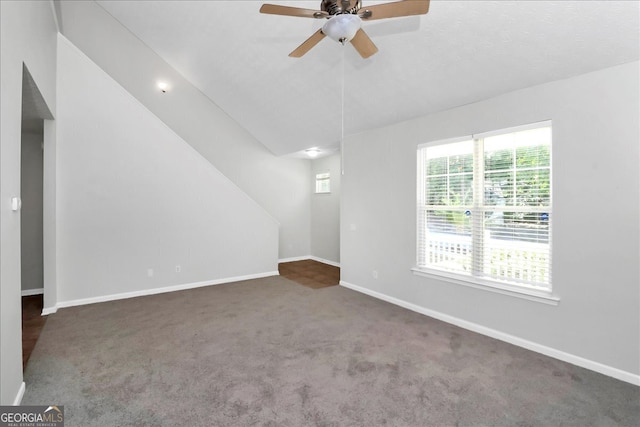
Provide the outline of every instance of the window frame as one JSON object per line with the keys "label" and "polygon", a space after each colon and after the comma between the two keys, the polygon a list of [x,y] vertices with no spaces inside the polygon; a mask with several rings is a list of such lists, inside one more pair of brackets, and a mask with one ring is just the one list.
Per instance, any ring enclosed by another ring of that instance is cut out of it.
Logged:
{"label": "window frame", "polygon": [[[315,194],[330,194],[331,192],[330,185],[331,187],[330,181],[331,177],[330,174],[330,170],[325,172],[315,174]],[[326,191],[322,191],[322,185],[326,183],[327,187]]]}
{"label": "window frame", "polygon": [[[482,250],[478,251],[478,245],[483,245],[482,237],[478,238],[478,233],[482,234],[485,230],[483,224],[484,216],[489,206],[479,192],[485,185],[484,156],[484,140],[490,137],[539,128],[550,127],[551,135],[548,170],[550,183],[549,194],[549,206],[544,208],[551,219],[553,206],[553,160],[552,156],[553,146],[553,129],[551,120],[539,122],[471,135],[422,143],[417,146],[417,156],[416,242],[416,266],[411,269],[415,275],[439,279],[453,283],[552,305],[559,304],[559,298],[554,294],[551,274],[553,261],[552,256],[552,228],[553,220],[549,222],[548,242],[549,270],[549,279],[548,288],[525,283],[519,283],[515,280],[496,280],[486,277],[482,277],[475,268],[482,263],[476,258],[482,256]],[[425,211],[429,209],[426,200],[426,172],[424,168],[422,149],[453,144],[462,142],[473,142],[473,179],[474,197],[472,201],[474,214],[471,221],[472,247],[472,271],[468,274],[432,268],[427,265],[419,265],[419,258],[426,239],[425,231],[426,227]],[[481,176],[481,183],[476,183],[477,176]]]}

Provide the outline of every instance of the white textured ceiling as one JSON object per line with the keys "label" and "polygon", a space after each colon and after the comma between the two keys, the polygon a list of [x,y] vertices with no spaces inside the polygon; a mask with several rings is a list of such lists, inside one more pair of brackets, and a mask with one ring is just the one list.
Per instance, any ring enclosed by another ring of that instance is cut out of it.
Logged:
{"label": "white textured ceiling", "polygon": [[[332,150],[340,145],[344,107],[344,132],[348,135],[484,99],[517,89],[573,76],[639,59],[640,18],[638,1],[452,1],[432,0],[429,14],[422,16],[366,22],[362,25],[380,51],[367,60],[361,58],[350,45],[343,46],[327,38],[299,60],[287,55],[324,23],[320,20],[259,14],[260,1],[98,1],[102,6],[272,151],[278,155],[288,155],[315,146]],[[321,0],[311,1],[268,1],[272,3],[318,9]],[[363,0],[364,6],[384,2]],[[344,75],[344,105],[342,95]]]}

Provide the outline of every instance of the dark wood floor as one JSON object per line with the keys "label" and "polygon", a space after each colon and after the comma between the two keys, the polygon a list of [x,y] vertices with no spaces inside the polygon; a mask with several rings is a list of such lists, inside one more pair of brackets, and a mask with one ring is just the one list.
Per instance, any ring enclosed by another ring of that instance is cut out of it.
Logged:
{"label": "dark wood floor", "polygon": [[280,275],[296,282],[302,285],[315,289],[338,285],[340,278],[340,268],[312,260],[297,261],[284,263],[279,263],[279,271]]}
{"label": "dark wood floor", "polygon": [[42,316],[43,302],[43,295],[35,295],[31,296],[22,296],[22,330],[23,366],[24,370],[34,347],[40,335],[42,329],[46,321],[46,316]]}

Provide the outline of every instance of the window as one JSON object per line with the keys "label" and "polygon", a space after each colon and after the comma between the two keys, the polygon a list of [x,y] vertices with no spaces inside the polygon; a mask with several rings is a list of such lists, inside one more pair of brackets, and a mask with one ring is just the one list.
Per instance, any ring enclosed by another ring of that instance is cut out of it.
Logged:
{"label": "window", "polygon": [[330,174],[331,173],[327,172],[326,173],[316,174],[316,186],[315,193],[330,193]]}
{"label": "window", "polygon": [[418,146],[418,214],[417,263],[419,269],[477,284],[505,284],[509,288],[551,291],[551,124],[547,122],[450,141],[441,141]]}

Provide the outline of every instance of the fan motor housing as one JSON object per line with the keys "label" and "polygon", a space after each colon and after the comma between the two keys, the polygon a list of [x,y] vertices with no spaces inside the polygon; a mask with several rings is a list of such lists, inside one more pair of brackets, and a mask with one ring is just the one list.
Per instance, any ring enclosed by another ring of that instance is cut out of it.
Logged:
{"label": "fan motor housing", "polygon": [[331,15],[344,14],[357,14],[361,6],[361,0],[348,0],[349,4],[347,8],[343,9],[342,4],[344,0],[322,0],[321,5],[321,10],[326,12]]}

